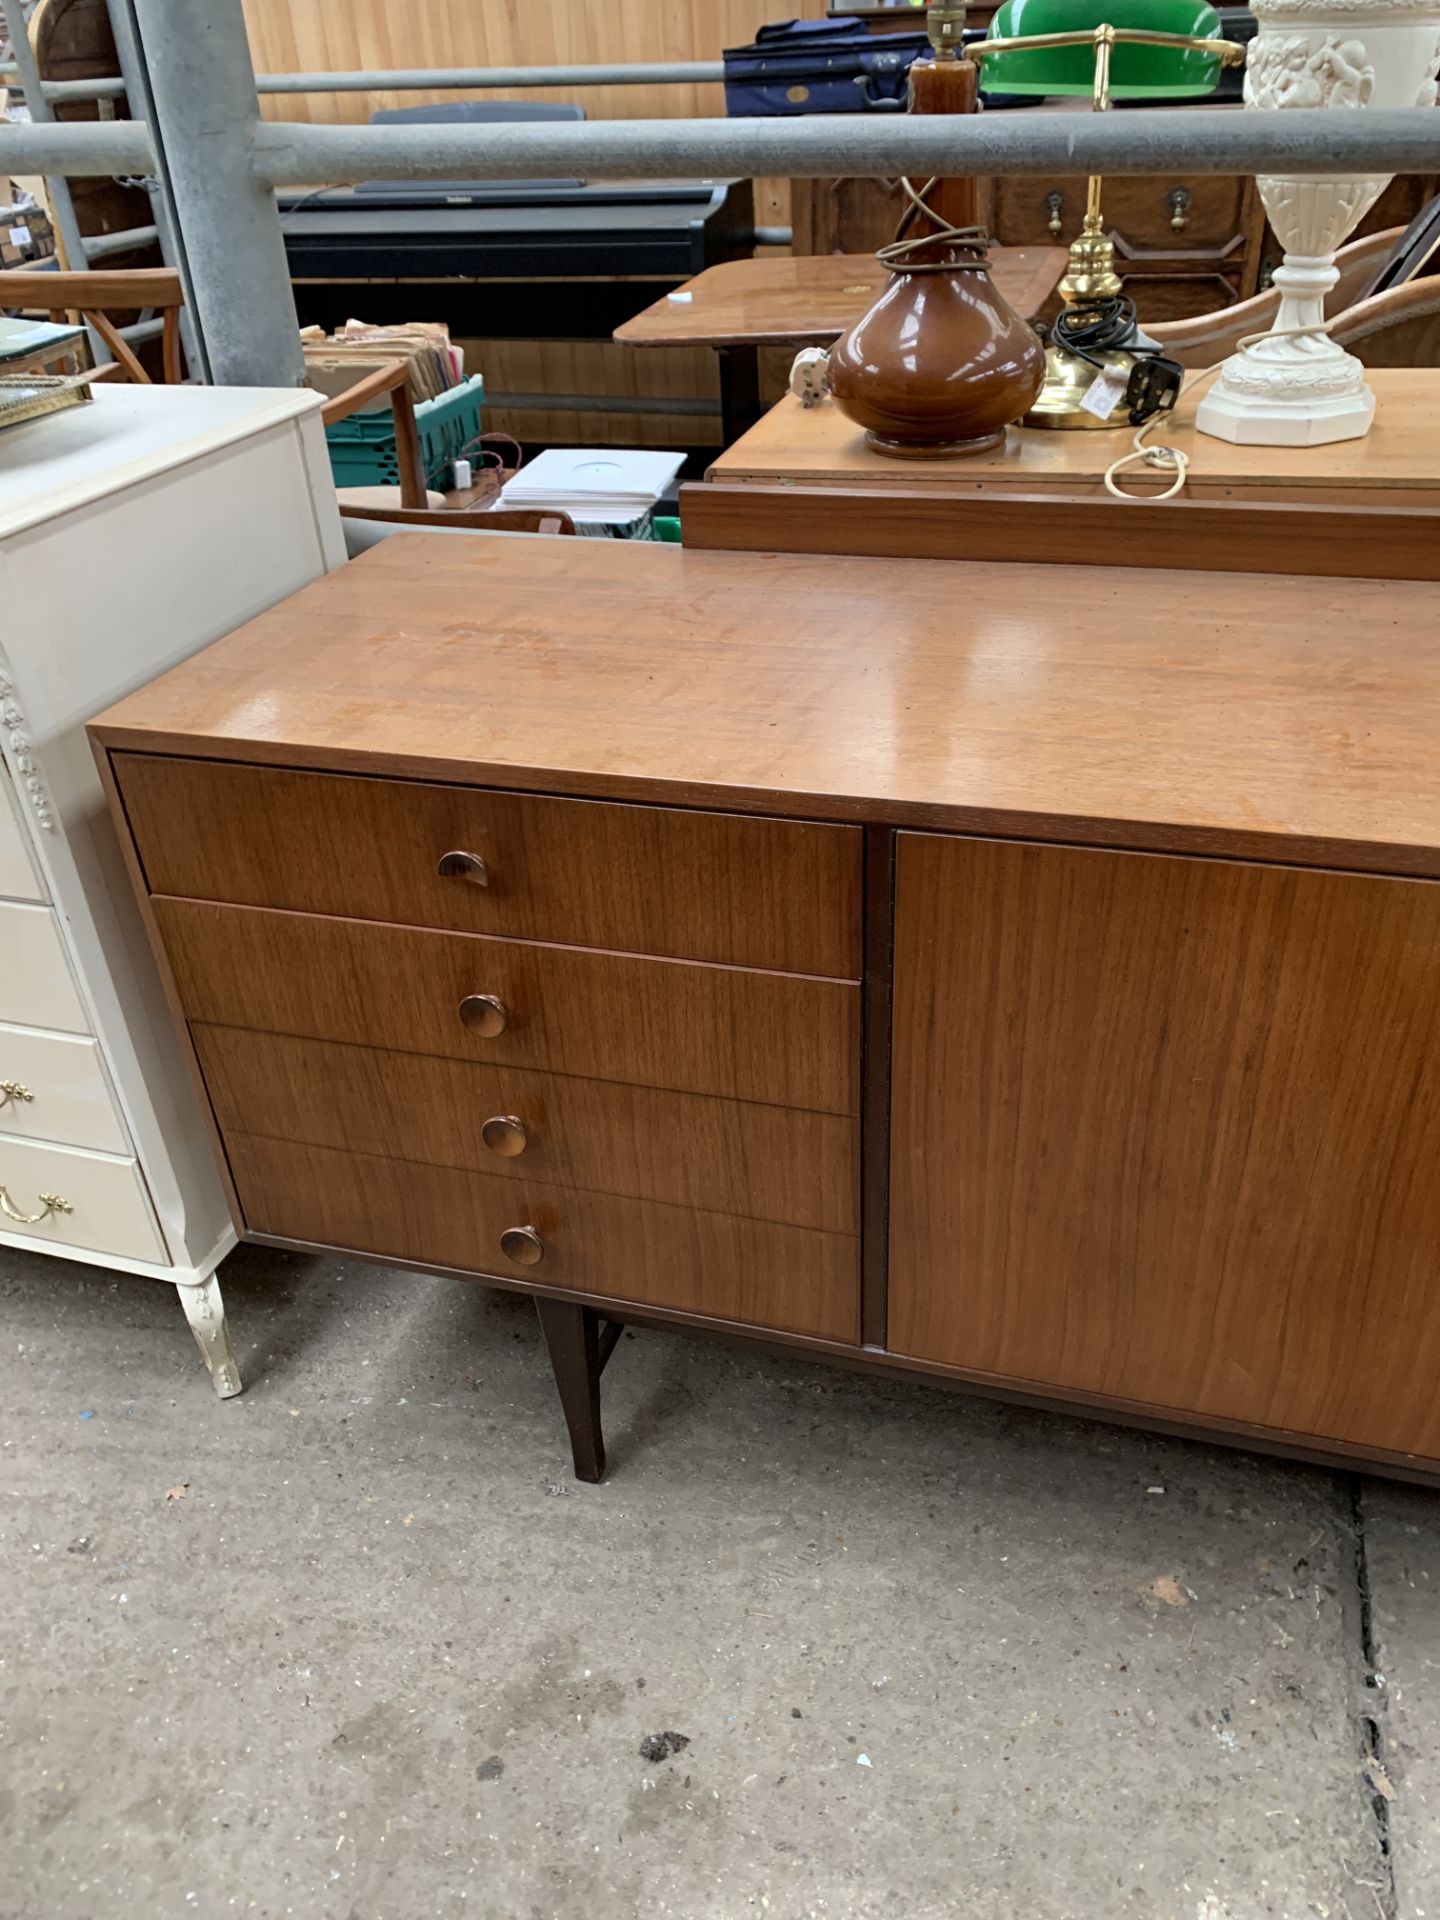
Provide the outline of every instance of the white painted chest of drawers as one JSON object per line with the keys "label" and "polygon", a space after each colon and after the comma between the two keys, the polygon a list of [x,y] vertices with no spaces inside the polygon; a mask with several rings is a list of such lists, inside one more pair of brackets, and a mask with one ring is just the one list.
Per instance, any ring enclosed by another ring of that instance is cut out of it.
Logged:
{"label": "white painted chest of drawers", "polygon": [[0,434],[0,1242],[174,1282],[219,1391],[228,1396],[241,1388],[213,1272],[235,1237],[208,1149],[196,1097],[163,1001],[84,733],[84,722],[111,702],[341,563],[344,549],[315,395],[293,392],[100,385],[93,404]]}

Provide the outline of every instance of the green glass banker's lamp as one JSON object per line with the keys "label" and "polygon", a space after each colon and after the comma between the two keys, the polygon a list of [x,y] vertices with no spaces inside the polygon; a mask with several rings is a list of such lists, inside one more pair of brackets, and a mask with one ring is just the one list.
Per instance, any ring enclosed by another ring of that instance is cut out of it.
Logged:
{"label": "green glass banker's lamp", "polygon": [[[1090,97],[1096,111],[1106,111],[1116,98],[1182,99],[1206,96],[1215,90],[1223,66],[1244,64],[1246,48],[1222,38],[1219,13],[1201,0],[1005,0],[994,18],[989,38],[970,47],[969,56],[981,62],[985,93]],[[1131,408],[1124,400],[1096,412],[1084,405],[1092,385],[1107,367],[1114,370],[1115,386],[1123,387],[1144,344],[1115,268],[1114,244],[1103,226],[1100,177],[1090,177],[1083,230],[1070,249],[1069,268],[1058,290],[1066,305],[1053,330],[1044,389],[1024,424],[1052,428],[1101,428],[1130,424]]]}

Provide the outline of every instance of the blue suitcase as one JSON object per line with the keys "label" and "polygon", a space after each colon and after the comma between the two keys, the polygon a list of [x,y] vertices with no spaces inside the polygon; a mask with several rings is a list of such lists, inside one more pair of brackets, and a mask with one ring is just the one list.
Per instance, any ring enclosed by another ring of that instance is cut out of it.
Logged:
{"label": "blue suitcase", "polygon": [[903,110],[907,103],[909,65],[929,47],[924,31],[871,34],[863,22],[827,19],[784,22],[762,26],[753,45],[724,51],[727,114],[732,117]]}
{"label": "blue suitcase", "polygon": [[[904,110],[908,103],[909,70],[914,60],[930,50],[925,31],[872,34],[864,23],[833,18],[776,23],[762,27],[752,45],[724,51],[727,114],[731,117]],[[988,101],[982,87],[980,99],[993,109],[1034,104],[1038,96],[1001,96]],[[967,44],[985,38],[982,30],[970,29],[965,36]]]}

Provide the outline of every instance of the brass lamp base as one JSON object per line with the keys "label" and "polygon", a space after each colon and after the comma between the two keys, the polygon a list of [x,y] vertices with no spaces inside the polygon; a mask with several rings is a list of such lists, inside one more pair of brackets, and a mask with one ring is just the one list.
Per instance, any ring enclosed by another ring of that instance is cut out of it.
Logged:
{"label": "brass lamp base", "polygon": [[[1021,423],[1027,427],[1054,430],[1109,430],[1129,426],[1129,411],[1123,397],[1106,417],[1098,417],[1082,404],[1098,374],[1090,362],[1052,345],[1047,351],[1045,380],[1040,395]],[[1095,357],[1128,381],[1132,360],[1127,353],[1100,353]]]}

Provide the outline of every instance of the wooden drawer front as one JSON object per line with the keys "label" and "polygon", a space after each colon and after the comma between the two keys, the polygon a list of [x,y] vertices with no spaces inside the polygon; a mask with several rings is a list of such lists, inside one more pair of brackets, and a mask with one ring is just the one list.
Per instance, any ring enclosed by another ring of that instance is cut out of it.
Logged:
{"label": "wooden drawer front", "polygon": [[19,810],[19,801],[6,767],[0,762],[0,898],[28,901],[43,901],[48,897],[36,870]]}
{"label": "wooden drawer front", "polygon": [[[21,1235],[43,1245],[90,1250],[119,1257],[168,1264],[143,1181],[134,1159],[103,1156],[64,1146],[36,1143],[0,1134],[0,1187],[8,1204],[0,1209],[0,1231]],[[47,1194],[67,1202],[71,1211],[45,1212]]]}
{"label": "wooden drawer front", "polygon": [[[1126,247],[1142,253],[1212,252],[1227,247],[1244,233],[1246,220],[1246,181],[1238,176],[1156,175],[1128,177],[1112,176],[1104,182],[1103,213],[1105,227]],[[1070,244],[1081,232],[1087,201],[1087,183],[1084,177],[1053,178],[1036,176],[995,179],[995,235],[1006,245]],[[1172,228],[1172,192],[1187,193],[1183,228]],[[1063,194],[1060,235],[1050,232],[1050,195]]]}
{"label": "wooden drawer front", "polygon": [[66,1144],[109,1153],[128,1154],[133,1150],[101,1060],[98,1043],[92,1039],[0,1024],[0,1134]]}
{"label": "wooden drawer front", "polygon": [[[185,1012],[193,1020],[686,1091],[835,1113],[857,1113],[860,989],[845,983],[186,901],[163,899],[152,902]],[[459,1004],[470,996],[494,996],[504,1003],[509,1021],[499,1036],[486,1039],[461,1023]]]}
{"label": "wooden drawer front", "polygon": [[224,1133],[239,1132],[483,1173],[535,1185],[559,1185],[849,1234],[858,1232],[855,1174],[859,1124],[850,1118],[591,1080],[218,1027],[197,1026],[192,1030],[217,1118]]}
{"label": "wooden drawer front", "polygon": [[[861,830],[791,822],[121,754],[114,765],[150,888],[158,894],[850,978],[861,971]],[[436,871],[448,852],[466,852],[483,860],[489,884]]]}
{"label": "wooden drawer front", "polygon": [[[226,1140],[232,1171],[248,1231],[426,1263],[715,1317],[743,1324],[852,1342],[858,1338],[858,1241],[846,1236],[458,1171],[239,1135]],[[506,1230],[529,1226],[541,1236],[544,1257],[534,1266],[508,1260],[499,1243]]]}
{"label": "wooden drawer front", "polygon": [[73,978],[59,926],[50,907],[0,902],[0,1021],[78,1033],[88,1032],[89,1022]]}
{"label": "wooden drawer front", "polygon": [[1137,1405],[1440,1459],[1440,884],[1217,861],[901,835],[896,915],[889,1346],[907,1356]]}

